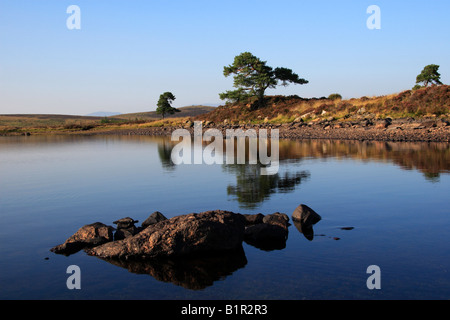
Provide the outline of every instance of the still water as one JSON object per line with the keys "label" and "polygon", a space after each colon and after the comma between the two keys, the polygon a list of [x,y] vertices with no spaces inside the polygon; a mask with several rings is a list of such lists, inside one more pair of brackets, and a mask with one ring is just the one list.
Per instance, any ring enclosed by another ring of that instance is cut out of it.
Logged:
{"label": "still water", "polygon": [[[175,165],[170,161],[171,143],[165,138],[116,136],[94,137],[31,136],[27,137],[0,137],[0,299],[306,299],[450,299],[450,148],[448,144],[317,141],[280,141],[280,167],[277,176],[260,176],[258,165]],[[129,216],[142,222],[154,211],[160,211],[168,218],[182,214],[218,209],[242,213],[264,213],[282,212],[290,215],[299,204],[306,204],[322,216],[322,220],[314,226],[313,240],[307,239],[292,223],[285,249],[265,251],[244,243],[242,253],[236,256],[177,263],[150,263],[138,266],[115,265],[87,255],[82,251],[68,257],[51,253],[50,248],[62,242],[84,225],[99,221],[109,225],[115,220]],[[69,290],[66,285],[69,265],[78,265],[81,271],[81,290]],[[369,290],[366,283],[369,276],[366,269],[372,265],[379,266],[381,273],[381,290]]]}

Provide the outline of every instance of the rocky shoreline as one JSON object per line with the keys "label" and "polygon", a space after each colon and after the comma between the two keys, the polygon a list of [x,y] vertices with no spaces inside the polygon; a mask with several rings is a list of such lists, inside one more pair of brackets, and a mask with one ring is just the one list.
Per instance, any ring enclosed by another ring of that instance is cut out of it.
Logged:
{"label": "rocky shoreline", "polygon": [[[268,123],[256,124],[215,124],[211,122],[203,122],[202,129],[219,129],[225,136],[226,130],[233,129],[240,129],[244,130],[253,129],[257,132],[261,129],[267,129],[270,136],[270,129],[279,129],[279,138],[296,140],[307,139],[355,140],[360,141],[427,142],[450,142],[450,122],[443,119],[423,119],[419,120],[411,119],[387,119],[380,120],[364,119],[352,121],[336,121],[332,119],[327,119],[318,121],[304,122],[301,120],[283,124],[272,124]],[[176,129],[184,128],[193,133],[193,127],[194,123],[191,121],[187,121],[183,126],[171,127],[151,127],[135,129],[115,130],[110,130],[94,133],[84,133],[87,134],[96,134],[133,135],[168,136]]]}

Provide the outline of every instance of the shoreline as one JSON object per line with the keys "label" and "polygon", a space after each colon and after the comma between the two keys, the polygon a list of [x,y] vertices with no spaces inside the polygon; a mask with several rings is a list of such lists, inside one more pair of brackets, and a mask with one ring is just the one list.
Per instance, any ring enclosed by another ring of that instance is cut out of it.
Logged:
{"label": "shoreline", "polygon": [[[376,123],[364,121],[354,122],[342,122],[324,121],[313,123],[296,122],[281,124],[271,124],[267,123],[261,124],[232,125],[228,124],[222,125],[218,125],[210,124],[202,126],[203,132],[209,129],[217,129],[225,135],[226,130],[239,129],[246,130],[253,129],[258,133],[260,128],[268,130],[269,137],[271,129],[279,129],[279,139],[301,140],[320,139],[343,140],[366,141],[420,142],[450,142],[450,123],[442,120],[420,120],[416,121],[406,120],[394,120],[389,123],[383,120],[381,123]],[[104,135],[112,134],[117,135],[138,135],[161,136],[170,136],[175,129],[187,129],[192,135],[194,130],[191,122],[184,126],[168,127],[154,127],[106,131],[85,133],[83,134]]]}
{"label": "shoreline", "polygon": [[[210,122],[202,125],[203,134],[207,129],[217,129],[225,135],[226,130],[240,129],[245,130],[254,129],[259,135],[259,129],[266,129],[269,136],[272,129],[279,129],[279,139],[300,140],[322,139],[339,140],[369,141],[414,142],[450,142],[450,122],[442,119],[425,119],[417,120],[411,119],[381,120],[373,121],[365,119],[357,121],[342,121],[324,120],[313,122],[297,122],[278,124],[265,123],[257,124],[221,124],[217,125]],[[2,136],[59,135],[135,135],[158,136],[170,136],[175,129],[187,129],[192,135],[194,130],[192,121],[188,120],[183,125],[169,126],[114,129],[78,131],[61,131],[55,130],[36,133],[28,132],[8,134]]]}

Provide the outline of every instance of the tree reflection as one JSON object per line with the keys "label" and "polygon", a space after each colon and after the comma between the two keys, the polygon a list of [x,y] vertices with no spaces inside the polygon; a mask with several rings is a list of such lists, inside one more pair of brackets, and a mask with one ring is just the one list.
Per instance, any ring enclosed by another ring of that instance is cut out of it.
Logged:
{"label": "tree reflection", "polygon": [[[290,161],[298,162],[304,159],[312,159],[345,158],[362,161],[371,161],[392,163],[404,170],[417,170],[421,172],[426,180],[435,183],[439,183],[441,173],[450,173],[450,145],[446,143],[414,143],[410,142],[352,141],[326,140],[279,140],[279,157],[281,165]],[[285,193],[294,191],[299,185],[310,177],[310,173],[306,170],[296,172],[288,171],[271,175],[261,175],[260,170],[263,166],[259,163],[254,165],[246,164],[242,165],[234,164],[221,165],[224,171],[236,176],[236,183],[227,187],[227,194],[234,197],[244,208],[252,209],[256,207],[275,193]],[[158,141],[158,153],[163,167],[171,172],[176,166],[171,159],[171,153],[175,143],[168,138]],[[248,145],[246,145],[246,163],[248,163]],[[224,154],[224,158],[228,157]]]}
{"label": "tree reflection", "polygon": [[271,194],[278,193],[286,193],[294,191],[297,186],[310,177],[309,171],[291,172],[278,173],[274,175],[260,175],[262,164],[256,164],[254,165],[224,165],[223,167],[226,172],[236,175],[236,185],[229,185],[227,188],[227,194],[235,197],[242,207],[248,209],[254,209],[265,200],[269,198]]}
{"label": "tree reflection", "polygon": [[163,168],[169,171],[173,171],[174,170],[176,165],[172,162],[171,158],[171,154],[173,147],[174,149],[174,144],[172,143],[168,140],[164,140],[160,142],[159,142],[157,147],[158,151],[158,154]]}

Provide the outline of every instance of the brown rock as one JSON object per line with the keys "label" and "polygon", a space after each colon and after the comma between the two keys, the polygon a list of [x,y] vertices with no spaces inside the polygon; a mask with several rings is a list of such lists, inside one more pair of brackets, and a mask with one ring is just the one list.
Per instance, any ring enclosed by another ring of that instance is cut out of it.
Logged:
{"label": "brown rock", "polygon": [[69,255],[77,252],[85,248],[89,248],[100,245],[113,240],[113,228],[102,223],[98,222],[92,224],[86,225],[82,227],[74,234],[66,240],[63,244],[53,247],[50,251],[58,254],[62,254]]}
{"label": "brown rock", "polygon": [[260,249],[268,251],[277,249],[279,250],[285,248],[288,235],[288,229],[280,226],[279,224],[264,223],[254,225],[250,226],[245,229],[245,242]]}
{"label": "brown rock", "polygon": [[116,224],[118,229],[124,229],[128,228],[133,227],[135,223],[140,222],[137,220],[135,220],[129,217],[127,217],[115,221],[112,223]]}
{"label": "brown rock", "polygon": [[263,223],[266,223],[280,226],[281,227],[287,229],[289,225],[289,218],[286,214],[277,212],[275,213],[264,216],[263,221]]}
{"label": "brown rock", "polygon": [[144,228],[149,227],[147,226],[155,224],[161,221],[167,220],[167,219],[161,212],[157,211],[154,211],[144,222],[143,221],[141,226]]}
{"label": "brown rock", "polygon": [[294,211],[292,215],[292,219],[295,221],[300,222],[305,226],[311,226],[315,224],[321,220],[321,216],[314,211],[314,210],[307,206],[303,204],[299,205]]}
{"label": "brown rock", "polygon": [[246,243],[247,243],[263,250],[272,250],[285,248],[288,235],[289,217],[285,214],[278,212],[264,216],[261,223],[248,226],[245,230],[244,238]]}
{"label": "brown rock", "polygon": [[260,213],[256,214],[245,214],[243,215],[246,221],[246,225],[252,225],[256,224],[263,223],[264,215]]}
{"label": "brown rock", "polygon": [[117,230],[114,235],[114,240],[121,240],[132,236],[136,234],[140,231],[134,224],[138,222],[138,220],[135,220],[129,217],[126,217],[113,222],[115,224],[117,224]]}
{"label": "brown rock", "polygon": [[245,219],[242,215],[225,211],[217,210],[215,211],[209,211],[197,214],[194,213],[175,217],[149,226],[136,235],[122,240],[109,243],[87,250],[88,254],[104,258],[116,258],[120,259],[139,258],[174,257],[193,255],[199,255],[211,252],[225,251],[234,249],[241,245],[243,240],[245,225]]}

